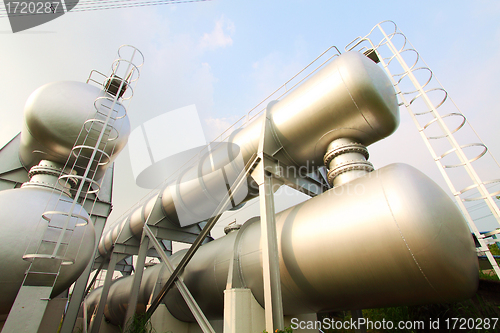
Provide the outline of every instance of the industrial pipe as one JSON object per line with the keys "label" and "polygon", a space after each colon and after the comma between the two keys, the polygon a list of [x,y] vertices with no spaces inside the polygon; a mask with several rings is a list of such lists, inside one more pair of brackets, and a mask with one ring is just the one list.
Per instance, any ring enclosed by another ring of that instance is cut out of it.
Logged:
{"label": "industrial pipe", "polygon": [[[305,202],[290,208],[276,215],[284,314],[289,315],[305,313],[459,301],[473,296],[478,286],[478,264],[473,241],[464,218],[446,193],[428,177],[412,167],[402,164],[392,164],[332,189]],[[182,278],[208,319],[221,319],[223,315],[223,292],[226,287],[229,264],[235,254],[239,283],[242,288],[249,288],[262,307],[264,303],[259,218],[254,218],[224,237],[203,245],[195,255],[182,274]],[[111,287],[104,315],[116,326],[123,322],[134,276],[117,280]],[[138,311],[144,311],[157,280],[166,281],[170,276],[157,265],[145,271],[140,290]],[[163,299],[168,309],[178,320],[190,322],[195,320],[175,286]],[[89,319],[97,305],[101,289],[96,289],[87,298]],[[170,257],[174,266],[180,261],[185,251],[179,251]]]}
{"label": "industrial pipe", "polygon": [[[395,131],[399,123],[398,105],[394,89],[384,71],[364,55],[356,52],[348,52],[336,58],[281,100],[268,106],[272,124],[272,135],[278,149],[275,156],[292,167],[304,167],[311,171],[323,165],[323,159],[331,142],[341,138],[348,138],[363,146],[367,146],[386,137]],[[196,165],[187,170],[174,182],[161,190],[162,206],[163,211],[170,221],[185,226],[203,221],[213,216],[217,207],[227,193],[227,186],[231,186],[252,155],[256,153],[261,135],[263,117],[262,115],[244,128],[233,133],[226,144],[208,154]],[[109,253],[121,230],[128,227],[139,240],[142,233],[142,228],[155,202],[153,198],[110,229],[99,244],[99,252],[103,256]],[[225,207],[227,210],[258,195],[249,178],[248,184],[233,195],[234,206]]]}

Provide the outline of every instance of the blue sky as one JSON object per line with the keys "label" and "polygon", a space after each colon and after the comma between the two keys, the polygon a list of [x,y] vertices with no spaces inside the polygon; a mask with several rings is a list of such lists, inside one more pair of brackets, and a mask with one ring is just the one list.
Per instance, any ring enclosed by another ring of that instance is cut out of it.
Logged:
{"label": "blue sky", "polygon": [[[0,19],[0,40],[1,78],[0,83],[1,119],[0,144],[4,144],[21,130],[23,106],[30,93],[45,83],[63,80],[85,81],[91,69],[107,72],[121,44],[130,44],[139,48],[145,56],[145,64],[133,99],[128,110],[133,128],[165,112],[192,104],[196,105],[206,131],[210,137],[244,114],[327,48],[335,44],[340,50],[356,37],[366,35],[377,22],[389,19],[395,21],[430,67],[496,157],[500,159],[500,107],[497,101],[500,72],[500,23],[500,2],[495,0],[481,1],[337,1],[294,0],[282,1],[242,1],[215,0],[206,2],[111,10],[68,13],[53,21],[20,33],[12,34],[7,18]],[[443,186],[443,182],[406,111],[402,109],[402,124],[393,136],[370,147],[371,160],[377,168],[393,162],[404,162],[417,167]],[[130,168],[130,157],[126,149],[117,160],[114,216],[118,216],[147,192],[135,188]],[[498,168],[488,170],[488,177],[500,178]],[[486,225],[482,229],[492,229],[495,225]]]}

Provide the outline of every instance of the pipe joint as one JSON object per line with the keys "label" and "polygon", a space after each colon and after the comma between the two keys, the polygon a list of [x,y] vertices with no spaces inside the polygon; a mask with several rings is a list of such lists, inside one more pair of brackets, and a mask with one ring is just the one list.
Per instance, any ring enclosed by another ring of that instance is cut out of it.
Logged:
{"label": "pipe joint", "polygon": [[333,141],[328,146],[327,151],[324,157],[324,162],[329,171],[327,175],[329,184],[333,187],[343,184],[361,176],[374,170],[373,165],[367,161],[369,154],[366,146],[356,142],[354,140],[347,138],[341,138]]}

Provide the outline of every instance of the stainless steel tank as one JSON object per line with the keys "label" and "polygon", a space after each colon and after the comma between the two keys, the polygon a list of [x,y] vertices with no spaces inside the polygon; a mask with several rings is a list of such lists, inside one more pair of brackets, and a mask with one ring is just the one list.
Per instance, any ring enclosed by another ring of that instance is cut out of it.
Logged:
{"label": "stainless steel tank", "polygon": [[[475,293],[478,283],[478,264],[472,237],[465,221],[453,202],[443,190],[425,175],[412,167],[402,164],[392,164],[342,185],[276,215],[284,314],[288,315],[316,312],[458,301],[469,298]],[[207,317],[213,319],[221,319],[223,314],[223,294],[227,281],[229,263],[235,250],[241,286],[250,288],[258,303],[264,305],[259,219],[251,219],[239,230],[202,246],[185,269],[182,278]],[[105,316],[115,324],[122,324],[133,277],[126,277],[112,284]],[[164,302],[171,313],[181,321],[195,321],[175,286],[165,297]],[[158,276],[165,282],[169,275],[161,272],[161,265],[146,270],[139,297],[140,309],[145,307]],[[95,307],[100,296],[99,289],[90,294],[87,300],[89,316]],[[178,264],[183,254],[182,250],[171,257],[173,264]],[[239,232],[239,241],[235,244]]]}
{"label": "stainless steel tank", "polygon": [[[69,156],[74,160],[71,150],[75,145],[95,145],[108,111],[111,106],[114,97],[95,86],[79,82],[64,81],[47,84],[39,88],[31,94],[26,103],[24,113],[25,120],[21,133],[20,160],[27,170],[42,160],[49,160],[65,164]],[[113,127],[108,134],[104,143],[99,146],[110,158],[104,156],[94,178],[96,180],[102,177],[105,170],[126,145],[130,131],[130,125],[125,109],[121,104],[117,102],[112,113],[113,118],[110,123]],[[84,156],[90,157],[93,151],[87,148],[77,152]],[[79,158],[78,163],[89,162],[85,159]],[[96,113],[96,106],[101,112]],[[84,170],[87,165],[80,165]],[[97,119],[92,123],[91,119]],[[86,142],[84,136],[88,136]]]}
{"label": "stainless steel tank", "polygon": [[[393,86],[383,70],[362,54],[355,52],[348,52],[335,59],[281,100],[269,105],[274,140],[281,149],[277,154],[280,159],[297,168],[302,167],[310,170],[322,166],[324,156],[330,143],[338,138],[348,138],[367,146],[393,133],[399,124],[399,115],[397,101]],[[183,173],[174,183],[167,186],[162,190],[162,205],[164,213],[170,220],[178,223],[182,226],[199,222],[211,217],[227,191],[221,170],[223,169],[229,179],[235,179],[238,173],[257,150],[261,135],[263,115],[242,129],[233,133],[226,144],[209,155],[204,156],[197,164]],[[153,199],[138,209],[124,219],[123,228],[128,227],[139,239],[142,232],[142,227],[154,201]],[[256,196],[258,192],[249,180],[248,186],[237,194],[237,205]],[[100,254],[104,255],[109,252],[116,238],[112,237],[111,230],[101,240],[99,247]]]}
{"label": "stainless steel tank", "polygon": [[[0,314],[8,314],[24,279],[25,273],[29,266],[29,262],[22,259],[29,245],[36,245],[46,228],[47,221],[42,218],[42,213],[53,211],[69,212],[73,200],[68,196],[69,191],[58,184],[58,177],[62,166],[49,161],[41,161],[37,167],[31,169],[29,182],[23,184],[22,188],[0,191],[0,249],[1,258],[0,281]],[[68,288],[82,273],[92,256],[95,242],[95,234],[93,224],[89,223],[85,226],[80,226],[75,228],[71,235],[71,241],[66,253],[74,254],[74,264],[62,267],[53,289],[52,296],[56,296]],[[74,209],[74,213],[88,219],[88,214],[78,203]],[[58,223],[57,218],[64,219],[64,216],[51,215],[51,223]]]}

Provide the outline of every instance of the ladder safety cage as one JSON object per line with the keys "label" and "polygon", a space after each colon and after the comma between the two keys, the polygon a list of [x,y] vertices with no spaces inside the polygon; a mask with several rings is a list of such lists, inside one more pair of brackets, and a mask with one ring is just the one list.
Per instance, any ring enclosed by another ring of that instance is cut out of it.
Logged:
{"label": "ladder safety cage", "polygon": [[[118,138],[123,122],[116,128],[115,121],[126,116],[126,109],[123,102],[133,97],[133,86],[139,77],[139,69],[145,61],[142,53],[132,45],[122,45],[118,51],[118,59],[113,62],[110,75],[105,76],[104,82],[100,83],[91,77],[94,72],[102,74],[96,71],[92,71],[87,82],[99,83],[102,87],[102,91],[93,104],[89,105],[89,113],[82,127],[63,167],[58,172],[52,165],[51,174],[57,176],[57,184],[53,187],[51,197],[36,227],[41,237],[32,238],[22,258],[30,263],[20,290],[35,286],[43,289],[42,294],[48,300],[63,266],[74,264],[82,246],[83,238],[73,239],[76,228],[88,225],[98,198],[97,194],[104,179],[103,175],[98,175],[99,168],[111,163],[111,157],[115,152],[116,145],[107,146]],[[8,319],[9,327],[20,327],[24,319],[15,314],[15,302]],[[43,315],[47,303],[45,302],[42,309],[37,309],[35,313]],[[41,322],[41,318],[32,318],[33,322]],[[64,189],[56,191],[56,187]]]}
{"label": "ladder safety cage", "polygon": [[400,106],[405,106],[446,183],[454,197],[470,228],[480,245],[476,251],[485,254],[497,275],[500,276],[500,268],[488,248],[486,239],[499,232],[499,230],[484,234],[479,231],[478,225],[485,227],[487,222],[495,221],[500,225],[500,211],[498,205],[500,190],[500,179],[493,177],[498,177],[500,165],[474,130],[458,107],[453,101],[416,50],[393,21],[384,21],[376,25],[365,37],[358,37],[346,46],[344,50],[362,52],[384,68],[395,88]]}

